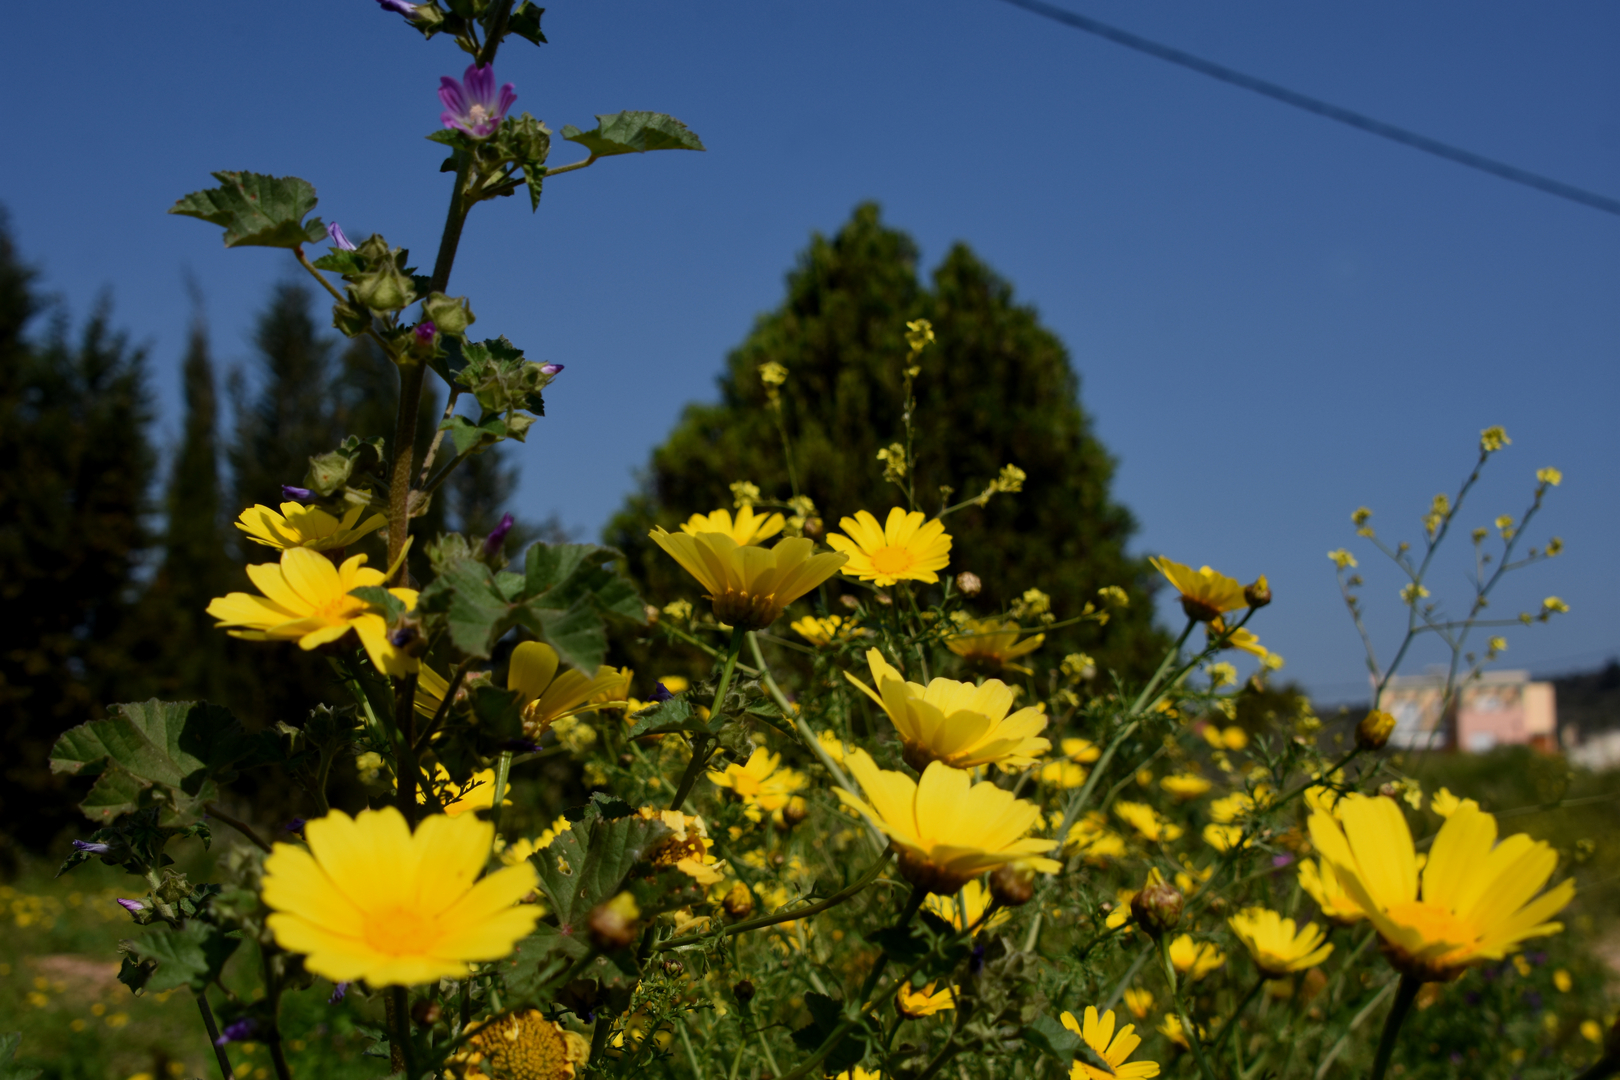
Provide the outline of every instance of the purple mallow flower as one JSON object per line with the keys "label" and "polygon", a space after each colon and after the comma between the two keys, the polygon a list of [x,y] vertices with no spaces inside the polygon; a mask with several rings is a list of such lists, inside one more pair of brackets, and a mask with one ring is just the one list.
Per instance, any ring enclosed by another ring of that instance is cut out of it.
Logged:
{"label": "purple mallow flower", "polygon": [[431,344],[438,332],[435,324],[430,321],[425,321],[415,326],[414,333],[417,342],[423,344]]}
{"label": "purple mallow flower", "polygon": [[110,851],[110,847],[107,843],[93,842],[88,842],[75,839],[71,843],[76,851],[94,855],[101,855],[106,854]]}
{"label": "purple mallow flower", "polygon": [[649,698],[654,702],[663,702],[671,700],[675,695],[668,690],[662,682],[658,682]]}
{"label": "purple mallow flower", "polygon": [[541,365],[541,369],[542,373],[548,376],[554,376],[560,373],[564,370],[564,365],[550,362]]}
{"label": "purple mallow flower", "polygon": [[417,13],[418,5],[410,0],[378,0],[379,6],[385,10],[403,15],[409,18],[414,18]]}
{"label": "purple mallow flower", "polygon": [[223,1046],[230,1042],[247,1040],[255,1033],[258,1027],[257,1021],[250,1017],[245,1017],[231,1023],[223,1028],[219,1037],[215,1039],[215,1046]]}
{"label": "purple mallow flower", "polygon": [[491,556],[499,551],[506,537],[514,526],[514,519],[510,513],[505,513],[496,528],[486,537],[483,546],[483,551],[486,556]]}
{"label": "purple mallow flower", "polygon": [[301,817],[293,817],[284,827],[284,831],[291,833],[298,834],[302,833],[306,823],[305,819]]}
{"label": "purple mallow flower", "polygon": [[114,901],[131,914],[135,914],[145,910],[146,905],[139,901],[131,899],[119,898]]}
{"label": "purple mallow flower", "polygon": [[340,981],[335,984],[332,993],[329,998],[328,1004],[336,1004],[342,1001],[350,984],[348,981]]}
{"label": "purple mallow flower", "polygon": [[1281,869],[1291,864],[1294,860],[1293,856],[1289,854],[1283,853],[1272,856],[1272,865],[1276,868]]}
{"label": "purple mallow flower", "polygon": [[282,484],[282,493],[284,498],[295,501],[308,502],[314,497],[311,489]]}
{"label": "purple mallow flower", "polygon": [[337,222],[333,221],[328,225],[327,230],[330,240],[337,248],[347,251],[356,250],[356,246],[350,241]]}
{"label": "purple mallow flower", "polygon": [[442,77],[438,93],[445,110],[440,116],[445,127],[459,130],[476,139],[486,138],[494,133],[517,97],[511,83],[502,85],[497,94],[492,66],[480,66],[474,63],[465,70],[462,82],[447,76]]}

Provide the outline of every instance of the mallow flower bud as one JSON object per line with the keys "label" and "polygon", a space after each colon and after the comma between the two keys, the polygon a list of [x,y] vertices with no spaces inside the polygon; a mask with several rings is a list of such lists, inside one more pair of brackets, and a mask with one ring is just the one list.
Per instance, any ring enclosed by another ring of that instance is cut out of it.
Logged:
{"label": "mallow flower bud", "polygon": [[440,292],[431,292],[423,302],[422,307],[425,320],[432,322],[440,333],[455,336],[461,336],[476,318],[469,308],[465,297],[451,298]]}
{"label": "mallow flower bud", "polygon": [[1373,709],[1358,724],[1356,730],[1356,744],[1363,750],[1376,751],[1386,746],[1396,726],[1396,718],[1388,712]]}
{"label": "mallow flower bud", "polygon": [[1135,921],[1154,937],[1159,937],[1175,927],[1180,922],[1184,901],[1184,896],[1155,870],[1150,870],[1147,882],[1131,901],[1131,909]]}

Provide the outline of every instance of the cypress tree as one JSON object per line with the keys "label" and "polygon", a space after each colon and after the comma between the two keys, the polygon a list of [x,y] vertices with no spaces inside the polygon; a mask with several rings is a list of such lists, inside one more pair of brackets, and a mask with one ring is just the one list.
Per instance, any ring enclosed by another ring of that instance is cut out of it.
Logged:
{"label": "cypress tree", "polygon": [[98,715],[102,703],[120,700],[137,675],[119,643],[131,608],[131,579],[151,539],[144,521],[154,462],[146,431],[151,418],[142,354],[111,328],[105,301],[73,337],[66,317],[58,313],[41,342],[27,340],[27,325],[42,308],[32,290],[32,274],[18,259],[8,232],[0,220],[0,594],[7,617],[0,621],[0,741],[0,829],[36,847],[79,818],[62,784],[48,772],[48,751],[61,731]]}
{"label": "cypress tree", "polygon": [[817,235],[789,277],[783,305],[758,319],[750,335],[727,359],[716,404],[690,404],[666,442],[654,450],[644,485],[609,524],[606,540],[626,551],[630,570],[651,599],[693,594],[692,584],[645,536],[654,523],[673,529],[692,512],[732,506],[731,482],[750,480],[776,501],[786,498],[793,480],[758,369],[769,361],[786,368],[781,415],[799,488],[813,499],[831,531],[840,517],[865,507],[881,518],[905,496],[884,478],[878,451],[903,438],[902,401],[908,319],[931,319],[937,340],[918,359],[915,480],[918,507],[932,516],[942,507],[941,486],[953,487],[952,503],[977,494],[1009,463],[1028,474],[1022,492],[958,511],[945,520],[954,540],[949,574],[971,569],[984,583],[973,609],[993,613],[1035,586],[1049,594],[1058,619],[1077,615],[1103,585],[1123,586],[1132,602],[1103,628],[1087,625],[1057,631],[1039,656],[1053,667],[1067,649],[1085,649],[1107,667],[1138,676],[1156,662],[1165,642],[1152,625],[1152,574],[1125,550],[1135,521],[1108,493],[1114,462],[1094,435],[1079,400],[1079,379],[1060,340],[1042,326],[1033,308],[1015,302],[1012,288],[961,243],[951,249],[926,288],[917,278],[917,248],[908,236],[881,223],[877,207],[868,203],[831,239]]}

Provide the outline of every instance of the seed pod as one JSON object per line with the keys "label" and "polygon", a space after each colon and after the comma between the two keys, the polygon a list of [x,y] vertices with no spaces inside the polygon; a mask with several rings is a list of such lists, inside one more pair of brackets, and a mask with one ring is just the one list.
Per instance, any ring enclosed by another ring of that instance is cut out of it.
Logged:
{"label": "seed pod", "polygon": [[958,590],[968,597],[978,596],[982,589],[982,581],[977,575],[969,571],[963,571],[956,576],[955,582]]}
{"label": "seed pod", "polygon": [[735,919],[742,919],[751,914],[754,908],[754,901],[751,893],[745,884],[738,882],[725,896],[722,903],[727,915]]}
{"label": "seed pod", "polygon": [[1258,609],[1269,605],[1272,600],[1272,596],[1267,579],[1264,575],[1260,575],[1255,582],[1245,587],[1244,592],[1245,599],[1249,607],[1253,609]]}
{"label": "seed pod", "polygon": [[1150,935],[1157,937],[1174,928],[1180,921],[1185,897],[1171,884],[1163,880],[1156,870],[1152,870],[1147,882],[1131,901],[1132,914],[1135,919]]}
{"label": "seed pod", "polygon": [[744,979],[733,985],[732,992],[739,1005],[746,1007],[756,995],[756,987],[750,980]]}

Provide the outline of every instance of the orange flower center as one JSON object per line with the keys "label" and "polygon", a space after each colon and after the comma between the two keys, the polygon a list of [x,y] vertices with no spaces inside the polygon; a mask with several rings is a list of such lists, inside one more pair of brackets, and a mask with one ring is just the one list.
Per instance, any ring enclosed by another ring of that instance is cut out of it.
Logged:
{"label": "orange flower center", "polygon": [[365,943],[380,953],[392,956],[424,955],[440,936],[437,921],[430,916],[425,917],[416,909],[401,906],[373,914],[366,920],[363,934]]}
{"label": "orange flower center", "polygon": [[871,552],[870,560],[874,570],[885,575],[896,576],[910,571],[917,561],[914,555],[909,549],[899,546],[886,546]]}
{"label": "orange flower center", "polygon": [[1389,919],[1401,927],[1416,931],[1427,946],[1438,946],[1449,950],[1470,947],[1478,940],[1479,934],[1475,927],[1458,918],[1449,908],[1419,900],[1414,900],[1391,906],[1386,913]]}
{"label": "orange flower center", "polygon": [[365,602],[346,594],[333,597],[315,606],[310,615],[325,622],[329,625],[339,625],[347,622],[366,607]]}

